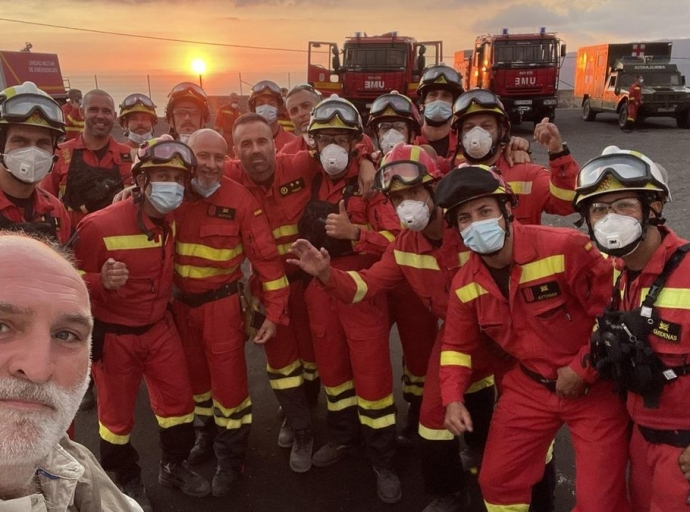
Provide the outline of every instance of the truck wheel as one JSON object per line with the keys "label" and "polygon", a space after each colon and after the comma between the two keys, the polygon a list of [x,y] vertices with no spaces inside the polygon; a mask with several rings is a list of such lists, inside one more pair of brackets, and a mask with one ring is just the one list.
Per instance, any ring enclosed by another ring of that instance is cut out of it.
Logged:
{"label": "truck wheel", "polygon": [[677,127],[682,129],[686,129],[690,128],[690,108],[679,113],[676,119],[677,123]]}
{"label": "truck wheel", "polygon": [[589,99],[585,99],[582,109],[582,116],[583,120],[590,122],[594,121],[597,113],[591,108],[591,104]]}
{"label": "truck wheel", "polygon": [[628,109],[628,105],[625,101],[621,106],[619,111],[618,120],[618,124],[621,129],[625,129],[627,126]]}

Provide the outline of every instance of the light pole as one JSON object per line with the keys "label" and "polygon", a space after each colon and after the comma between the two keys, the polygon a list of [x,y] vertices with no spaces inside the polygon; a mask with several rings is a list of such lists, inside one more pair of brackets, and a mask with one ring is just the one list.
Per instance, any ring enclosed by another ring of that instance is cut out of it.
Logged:
{"label": "light pole", "polygon": [[202,76],[206,69],[206,63],[201,59],[194,59],[191,64],[192,69],[199,77],[199,86],[203,89],[203,80]]}

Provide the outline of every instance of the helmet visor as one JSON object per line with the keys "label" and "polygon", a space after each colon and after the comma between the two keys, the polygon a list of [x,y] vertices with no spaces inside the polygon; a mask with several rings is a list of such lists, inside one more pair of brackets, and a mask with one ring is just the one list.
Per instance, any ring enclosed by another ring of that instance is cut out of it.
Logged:
{"label": "helmet visor", "polygon": [[151,162],[157,164],[164,164],[170,162],[177,156],[182,159],[185,165],[189,167],[196,167],[196,160],[190,147],[178,141],[162,141],[147,147],[143,156],[139,156],[142,162]]}
{"label": "helmet visor", "polygon": [[282,96],[282,92],[280,87],[276,83],[269,81],[265,80],[257,83],[253,86],[251,91],[251,95],[258,95],[264,93],[272,94]]}
{"label": "helmet visor", "polygon": [[168,96],[172,98],[181,95],[185,93],[202,98],[205,100],[207,96],[205,92],[202,88],[195,84],[191,82],[184,82],[175,86],[171,91]]}
{"label": "helmet visor", "polygon": [[150,109],[154,109],[157,107],[148,96],[137,93],[128,95],[126,98],[125,98],[120,106],[121,109],[127,109],[132,108],[138,104],[140,104]]}
{"label": "helmet visor", "polygon": [[0,118],[9,122],[20,122],[28,120],[36,111],[52,126],[59,128],[64,127],[64,118],[63,113],[59,105],[49,97],[37,94],[20,94],[11,97],[4,101],[0,106]]}
{"label": "helmet visor", "polygon": [[358,112],[351,106],[337,101],[327,101],[316,107],[312,114],[312,120],[318,123],[327,123],[332,120],[336,115],[345,124],[349,126],[356,127],[360,125],[359,116]]}
{"label": "helmet visor", "polygon": [[654,176],[653,171],[649,164],[642,159],[629,154],[619,153],[598,157],[583,166],[578,175],[577,189],[590,189],[596,187],[610,174],[623,184],[631,186],[642,186],[650,182],[663,186],[662,181],[663,177]]}
{"label": "helmet visor", "polygon": [[379,97],[374,101],[370,110],[370,115],[375,116],[383,114],[390,106],[396,113],[406,117],[412,116],[413,114],[411,101],[404,96],[400,95],[388,94]]}
{"label": "helmet visor", "polygon": [[482,89],[476,89],[466,92],[459,96],[454,105],[453,112],[457,114],[464,112],[466,110],[474,103],[486,108],[499,108],[504,111],[504,106],[496,96],[489,91]]}
{"label": "helmet visor", "polygon": [[460,83],[461,81],[459,74],[452,68],[445,66],[436,66],[438,67],[433,67],[425,71],[421,79],[420,83],[433,83],[437,81],[442,77],[449,83]]}
{"label": "helmet visor", "polygon": [[379,190],[385,193],[390,191],[393,181],[396,180],[407,186],[413,186],[422,183],[424,177],[428,174],[426,167],[419,162],[408,160],[410,161],[396,161],[382,166],[376,174],[374,181],[374,187]]}

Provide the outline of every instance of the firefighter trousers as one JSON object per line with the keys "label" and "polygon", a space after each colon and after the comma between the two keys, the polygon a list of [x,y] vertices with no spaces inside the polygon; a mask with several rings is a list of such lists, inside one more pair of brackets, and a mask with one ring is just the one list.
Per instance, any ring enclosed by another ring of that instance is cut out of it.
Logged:
{"label": "firefighter trousers", "polygon": [[389,332],[388,311],[385,294],[354,304],[345,304],[332,297],[312,280],[306,291],[305,296],[308,308],[317,364],[327,397],[329,433],[333,442],[340,444],[356,444],[363,436],[369,459],[375,467],[393,469],[396,438],[395,430],[396,412],[393,396],[392,372],[389,347]]}
{"label": "firefighter trousers", "polygon": [[556,433],[565,422],[569,428],[576,459],[576,505],[573,512],[630,512],[625,482],[629,433],[627,412],[622,401],[613,391],[610,383],[601,381],[592,386],[586,396],[568,400],[561,398],[524,374],[517,366],[503,377],[503,391],[493,415],[479,480],[488,512],[528,512],[529,508],[531,489],[543,475],[545,458]]}
{"label": "firefighter trousers", "polygon": [[239,467],[244,464],[252,419],[252,406],[248,390],[244,325],[239,296],[235,294],[196,307],[191,307],[179,301],[173,301],[173,307],[184,350],[195,403],[196,424],[202,431],[218,431],[214,441],[214,450],[219,465],[223,467]]}
{"label": "firefighter trousers", "polygon": [[142,335],[106,333],[102,359],[92,365],[93,375],[98,391],[98,409],[101,464],[105,470],[114,472],[118,483],[123,484],[141,475],[138,453],[129,441],[134,424],[134,408],[142,377],[146,383],[152,409],[158,422],[163,463],[180,462],[186,459],[194,443],[193,421],[194,417],[194,404],[180,339],[171,315],[167,314]]}

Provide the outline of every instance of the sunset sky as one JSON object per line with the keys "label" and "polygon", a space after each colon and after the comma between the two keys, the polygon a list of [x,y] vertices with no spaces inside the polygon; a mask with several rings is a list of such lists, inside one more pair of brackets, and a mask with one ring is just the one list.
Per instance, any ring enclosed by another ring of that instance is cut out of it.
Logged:
{"label": "sunset sky", "polygon": [[[585,44],[690,37],[690,2],[671,0],[377,0],[233,0],[28,0],[16,1],[0,0],[2,18],[151,36],[244,45],[306,50],[308,40],[333,41],[341,46],[346,36],[362,31],[371,35],[394,30],[421,40],[443,39],[446,62],[451,64],[454,51],[471,47],[477,34],[500,33],[502,27],[509,27],[512,32],[538,31],[540,25],[558,33],[572,51]],[[198,80],[189,69],[193,58],[203,58],[209,67],[204,75],[204,86],[210,94],[222,94],[239,87],[239,72],[244,82],[253,83],[263,78],[271,78],[286,86],[306,81],[306,53],[253,50],[168,42],[96,34],[0,21],[3,50],[19,50],[30,40],[34,52],[58,53],[63,73],[76,85],[87,89],[94,86],[93,75],[97,75],[100,88],[146,92],[148,73],[156,96],[179,80]]]}

